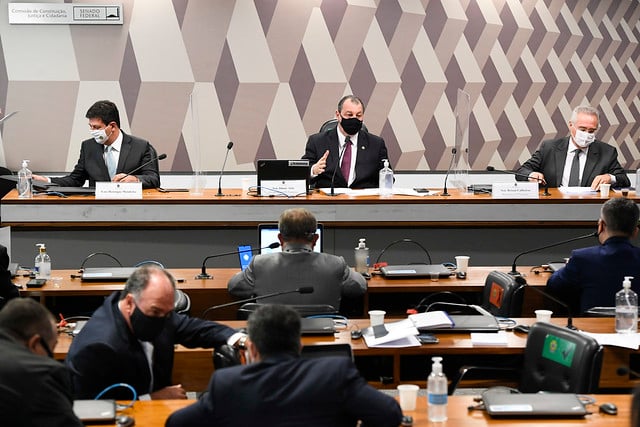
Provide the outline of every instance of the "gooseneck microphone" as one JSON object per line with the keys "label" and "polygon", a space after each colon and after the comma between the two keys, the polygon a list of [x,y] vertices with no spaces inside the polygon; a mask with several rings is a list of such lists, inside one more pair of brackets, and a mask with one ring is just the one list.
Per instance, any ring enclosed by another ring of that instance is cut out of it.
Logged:
{"label": "gooseneck microphone", "polygon": [[337,171],[340,166],[347,144],[345,143],[339,153],[338,161],[337,161],[336,165],[332,174],[330,186],[330,196],[335,196],[335,178]]}
{"label": "gooseneck microphone", "polygon": [[492,166],[487,166],[486,170],[492,172],[497,172],[514,175],[519,177],[523,177],[529,179],[537,181],[540,185],[540,183],[544,185],[544,190],[542,194],[544,196],[550,196],[550,193],[548,191],[548,184],[545,180],[538,178],[530,177],[527,175],[512,171],[506,170],[502,170],[496,169]]}
{"label": "gooseneck microphone", "polygon": [[443,189],[442,196],[450,196],[450,195],[447,190],[447,183],[448,177],[453,166],[454,161],[456,156],[457,150],[454,146],[451,152],[452,152],[452,156],[445,176]]}
{"label": "gooseneck microphone", "polygon": [[308,286],[310,287],[302,287],[292,290],[280,291],[268,294],[253,297],[228,303],[223,304],[210,307],[204,310],[201,317],[205,320],[207,314],[212,311],[218,309],[236,305],[240,305],[245,303],[254,302],[254,301],[272,297],[277,296],[295,293],[304,294],[309,294],[314,292],[314,287]]}
{"label": "gooseneck microphone", "polygon": [[225,156],[222,167],[220,172],[218,186],[218,191],[216,195],[217,196],[225,196],[222,192],[221,181],[226,164],[228,156],[229,153],[233,146],[233,142],[231,141],[227,144],[226,149],[226,151]]}
{"label": "gooseneck microphone", "polygon": [[120,180],[121,180],[130,175],[131,175],[136,172],[148,165],[156,161],[162,160],[166,158],[168,156],[164,153],[157,156],[137,167],[132,170],[124,175]]}
{"label": "gooseneck microphone", "polygon": [[[238,250],[217,254],[210,255],[204,258],[201,269],[201,273],[194,278],[199,279],[211,279],[212,277],[211,275],[207,274],[206,269],[206,261],[212,258],[238,254],[242,252],[248,252],[248,250],[242,249],[243,250]],[[251,253],[259,250],[268,249],[274,249],[280,246],[280,242],[274,242],[269,245],[265,247],[259,248],[251,249]]]}
{"label": "gooseneck microphone", "polygon": [[566,328],[573,330],[578,330],[573,324],[572,315],[569,305],[559,299],[548,293],[542,290],[537,287],[529,285],[524,277],[520,276],[516,278],[516,282],[521,284],[537,292],[551,300],[566,309],[567,315],[567,323]]}
{"label": "gooseneck microphone", "polygon": [[522,276],[516,269],[516,263],[519,257],[523,255],[554,247],[571,242],[598,236],[598,231],[584,235],[580,236],[557,242],[547,245],[533,249],[525,251],[517,255],[514,259],[512,265],[512,270],[508,273],[511,275],[518,276]]}
{"label": "gooseneck microphone", "polygon": [[619,366],[616,371],[617,376],[622,376],[631,375],[637,378],[640,378],[640,373],[639,373],[627,366],[622,365],[624,366]]}

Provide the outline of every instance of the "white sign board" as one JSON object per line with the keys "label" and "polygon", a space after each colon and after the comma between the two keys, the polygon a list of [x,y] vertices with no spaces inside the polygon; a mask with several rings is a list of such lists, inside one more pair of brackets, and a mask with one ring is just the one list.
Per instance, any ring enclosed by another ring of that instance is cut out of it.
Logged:
{"label": "white sign board", "polygon": [[538,183],[532,182],[513,182],[509,183],[492,183],[492,198],[503,199],[539,199],[539,188]]}
{"label": "white sign board", "polygon": [[101,25],[112,25],[123,24],[123,9],[121,3],[105,5],[89,4],[63,3],[8,3],[8,15],[10,24],[78,24]]}
{"label": "white sign board", "polygon": [[281,196],[292,197],[306,195],[306,180],[262,180],[261,183],[260,194],[264,196]]}
{"label": "white sign board", "polygon": [[123,182],[96,182],[95,199],[142,199],[142,182],[137,182],[125,183]]}

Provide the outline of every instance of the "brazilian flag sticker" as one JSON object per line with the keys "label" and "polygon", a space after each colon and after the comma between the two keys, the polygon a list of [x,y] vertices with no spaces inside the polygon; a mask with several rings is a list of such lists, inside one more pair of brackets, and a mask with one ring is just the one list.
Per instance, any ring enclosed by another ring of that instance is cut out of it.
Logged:
{"label": "brazilian flag sticker", "polygon": [[571,367],[576,347],[575,343],[550,334],[548,334],[545,338],[542,354],[543,357],[568,367]]}

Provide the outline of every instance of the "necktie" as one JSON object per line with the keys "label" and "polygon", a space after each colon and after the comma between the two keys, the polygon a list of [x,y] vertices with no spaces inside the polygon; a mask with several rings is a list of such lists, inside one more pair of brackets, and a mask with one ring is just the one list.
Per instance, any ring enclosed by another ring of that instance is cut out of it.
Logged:
{"label": "necktie", "polygon": [[347,186],[348,186],[351,161],[352,143],[348,135],[345,140],[345,146],[341,166],[341,170],[342,174],[347,182]]}
{"label": "necktie", "polygon": [[110,179],[113,179],[116,173],[116,164],[112,146],[106,146],[105,149],[105,163],[107,167]]}
{"label": "necktie", "polygon": [[579,157],[582,151],[578,149],[573,150],[574,156],[571,166],[568,186],[580,186],[580,181],[579,177],[580,173],[580,164]]}

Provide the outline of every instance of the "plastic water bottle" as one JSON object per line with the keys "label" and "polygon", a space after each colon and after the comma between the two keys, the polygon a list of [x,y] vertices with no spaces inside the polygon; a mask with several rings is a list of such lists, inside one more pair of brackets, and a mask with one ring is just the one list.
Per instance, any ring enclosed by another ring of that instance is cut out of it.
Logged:
{"label": "plastic water bottle", "polygon": [[35,268],[36,278],[48,279],[51,275],[51,258],[47,253],[45,244],[41,243],[36,244],[39,248],[39,252],[35,259]]}
{"label": "plastic water bottle", "polygon": [[19,198],[33,198],[32,185],[32,172],[28,168],[28,164],[29,160],[22,160],[22,168],[18,172],[18,178],[17,189]]}
{"label": "plastic water bottle", "polygon": [[638,313],[638,298],[636,293],[630,289],[632,276],[625,276],[623,283],[623,289],[616,293],[615,299],[616,303],[615,318],[615,329],[617,333],[637,333]]}
{"label": "plastic water bottle", "polygon": [[433,364],[431,373],[428,378],[427,386],[428,398],[428,420],[434,422],[439,422],[447,420],[447,386],[447,379],[445,375],[442,371],[442,357],[432,357]]}
{"label": "plastic water bottle", "polygon": [[354,256],[355,254],[355,271],[359,273],[368,273],[369,261],[369,249],[366,245],[366,241],[365,238],[361,238],[358,245],[355,249]]}
{"label": "plastic water bottle", "polygon": [[393,193],[393,170],[389,166],[389,161],[386,159],[383,160],[384,166],[379,172],[379,196],[391,196]]}

